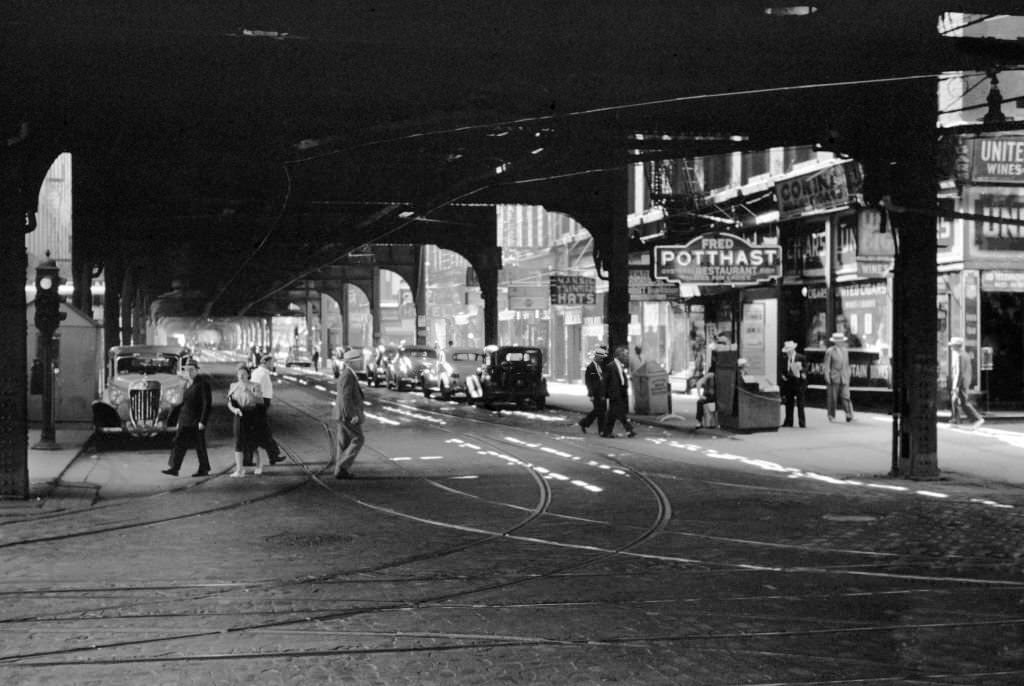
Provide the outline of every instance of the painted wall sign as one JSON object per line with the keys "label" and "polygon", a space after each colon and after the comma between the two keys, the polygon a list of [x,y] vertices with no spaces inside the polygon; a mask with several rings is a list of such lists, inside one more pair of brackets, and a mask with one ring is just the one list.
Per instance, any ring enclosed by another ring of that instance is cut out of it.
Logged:
{"label": "painted wall sign", "polygon": [[595,278],[571,275],[559,275],[553,274],[549,276],[550,290],[550,305],[596,305],[596,283]]}
{"label": "painted wall sign", "polygon": [[859,167],[853,160],[775,182],[775,191],[781,221],[832,211],[848,206],[861,188],[861,177]]}
{"label": "painted wall sign", "polygon": [[[975,245],[982,250],[1003,251],[1024,251],[1024,226],[1003,223],[996,221],[975,221],[974,226]],[[975,205],[975,213],[1000,218],[1005,218],[1019,221],[1024,219],[1024,200],[1015,195],[994,193],[979,195]]]}
{"label": "painted wall sign", "polygon": [[782,277],[782,256],[780,246],[754,245],[735,235],[722,232],[710,232],[699,236],[684,245],[659,245],[654,247],[654,278],[684,284],[751,284]]}

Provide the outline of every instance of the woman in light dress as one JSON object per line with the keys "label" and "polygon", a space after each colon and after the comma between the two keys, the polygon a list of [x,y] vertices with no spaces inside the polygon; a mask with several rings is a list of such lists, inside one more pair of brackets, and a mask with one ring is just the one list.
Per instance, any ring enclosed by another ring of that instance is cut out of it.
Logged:
{"label": "woman in light dress", "polygon": [[231,384],[227,396],[227,406],[234,415],[234,432],[235,440],[234,453],[236,469],[230,476],[240,477],[245,475],[244,460],[246,453],[253,454],[255,461],[254,474],[261,475],[263,467],[260,452],[257,448],[258,438],[262,416],[261,411],[263,403],[259,384],[251,382],[249,369],[245,363],[237,366],[235,382]]}

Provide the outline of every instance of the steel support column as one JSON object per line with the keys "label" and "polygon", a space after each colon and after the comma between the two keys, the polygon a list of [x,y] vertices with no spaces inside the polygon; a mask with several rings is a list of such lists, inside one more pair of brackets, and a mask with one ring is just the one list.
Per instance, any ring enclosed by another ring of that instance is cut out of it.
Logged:
{"label": "steel support column", "polygon": [[27,331],[25,292],[27,257],[24,242],[25,229],[23,216],[13,216],[5,212],[0,218],[0,316],[5,325],[0,328],[0,340],[7,353],[8,364],[0,375],[0,498],[29,498],[28,466],[27,359],[26,341]]}
{"label": "steel support column", "polygon": [[611,350],[618,345],[628,345],[628,326],[630,321],[628,280],[629,238],[627,220],[628,210],[627,206],[629,182],[627,171],[624,167],[622,171],[608,175],[606,192],[610,194],[607,204],[610,213],[605,222],[605,229],[608,233],[605,237],[606,252],[603,256],[608,275],[609,287],[607,296],[605,321],[608,329],[608,342]]}
{"label": "steel support column", "polygon": [[[898,330],[894,331],[896,406],[902,419],[900,426],[899,454],[894,462],[898,475],[910,478],[933,478],[938,476],[936,412],[937,408],[937,344],[938,326],[936,305],[937,287],[936,253],[937,249],[935,217],[910,213],[894,216],[900,248],[896,260],[896,274],[899,318],[894,318]],[[904,120],[897,141],[890,141],[893,200],[897,205],[919,208],[935,208],[937,192],[936,167],[937,143],[935,128],[937,113],[935,83],[930,81],[912,90],[908,87],[904,94],[902,114]]]}

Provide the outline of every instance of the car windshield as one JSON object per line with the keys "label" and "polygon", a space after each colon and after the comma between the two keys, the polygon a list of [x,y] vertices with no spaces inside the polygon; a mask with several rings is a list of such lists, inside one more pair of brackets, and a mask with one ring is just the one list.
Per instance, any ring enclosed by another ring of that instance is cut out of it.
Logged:
{"label": "car windshield", "polygon": [[406,353],[409,357],[419,359],[435,358],[435,352],[428,350],[407,350]]}
{"label": "car windshield", "polygon": [[451,361],[470,362],[476,362],[481,361],[485,358],[483,353],[462,352],[451,353]]}
{"label": "car windshield", "polygon": [[178,357],[171,355],[149,356],[134,355],[118,358],[116,362],[116,373],[121,374],[175,374],[178,370]]}
{"label": "car windshield", "polygon": [[503,361],[514,362],[523,362],[537,365],[540,361],[540,356],[539,351],[533,350],[527,350],[525,351],[506,351],[503,357]]}

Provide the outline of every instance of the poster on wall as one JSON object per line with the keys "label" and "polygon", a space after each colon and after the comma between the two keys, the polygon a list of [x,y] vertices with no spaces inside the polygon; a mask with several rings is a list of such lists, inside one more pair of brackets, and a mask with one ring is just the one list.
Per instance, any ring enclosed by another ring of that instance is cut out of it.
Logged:
{"label": "poster on wall", "polygon": [[878,280],[844,284],[836,287],[836,315],[835,330],[844,333],[847,337],[847,345],[848,349],[888,350],[890,346],[889,334],[887,327],[889,308],[889,295],[886,282]]}
{"label": "poster on wall", "polygon": [[755,376],[764,376],[766,372],[765,347],[765,308],[763,303],[745,303],[743,307],[739,352],[741,357],[747,360],[748,373]]}

